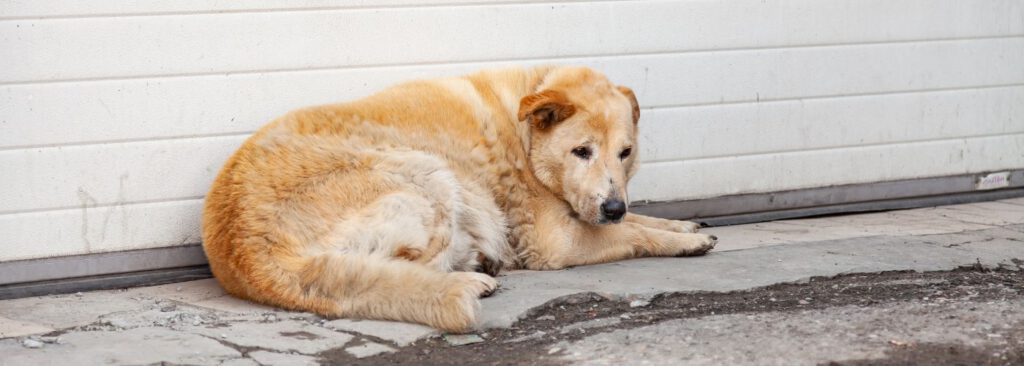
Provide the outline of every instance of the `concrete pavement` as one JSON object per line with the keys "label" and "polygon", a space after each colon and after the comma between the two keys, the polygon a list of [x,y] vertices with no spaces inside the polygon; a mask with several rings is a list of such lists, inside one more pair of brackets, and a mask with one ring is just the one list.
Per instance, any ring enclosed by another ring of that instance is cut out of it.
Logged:
{"label": "concrete pavement", "polygon": [[[774,365],[821,364],[839,360],[881,360],[895,347],[908,347],[923,344],[959,345],[969,349],[992,347],[985,357],[1010,362],[1009,357],[1002,352],[1010,341],[1018,349],[1022,348],[1024,316],[1018,297],[1015,301],[989,301],[977,303],[966,301],[903,301],[874,306],[851,305],[822,309],[704,316],[700,318],[670,320],[644,327],[615,330],[554,346],[563,347],[564,360],[581,361],[594,365],[654,364],[722,365]],[[986,360],[975,355],[968,364],[984,364]]]}
{"label": "concrete pavement", "polygon": [[[969,266],[1019,271],[1024,264],[1024,198],[1000,201],[889,212],[782,221],[705,229],[721,238],[717,249],[707,256],[690,258],[651,258],[547,272],[517,271],[500,276],[501,290],[483,301],[482,328],[476,335],[481,343],[493,342],[494,336],[523,318],[535,322],[538,309],[568,295],[586,293],[642,308],[652,299],[665,293],[722,292],[754,289],[780,283],[805,283],[817,277],[899,270],[940,271]],[[212,279],[160,286],[0,301],[0,365],[79,364],[146,364],[162,362],[199,365],[314,364],[318,362],[370,361],[429,343],[436,332],[423,326],[390,322],[323,319],[311,314],[281,311],[228,297]],[[927,319],[957,313],[955,308],[930,307],[908,301],[869,310],[839,306],[825,310],[848,320],[809,327],[785,327],[784,333],[763,324],[793,324],[822,314],[797,313],[709,316],[687,319],[665,320],[648,326],[616,330],[615,319],[589,319],[598,323],[569,322],[553,325],[567,334],[601,328],[584,338],[565,340],[553,354],[559,362],[618,363],[615,354],[648,354],[656,365],[684,359],[696,364],[739,361],[712,357],[700,347],[731,347],[744,350],[743,343],[762,338],[759,346],[741,355],[774,354],[776,348],[769,340],[798,333],[817,335],[823,343],[848,345],[846,353],[829,351],[830,356],[841,355],[841,359],[869,359],[881,357],[878,350],[857,346],[858,335],[832,334],[830,330],[858,323],[884,322],[898,312],[905,325],[893,325],[893,336],[907,342],[922,341],[963,342],[963,334],[954,332],[944,338],[927,338],[951,324]],[[704,334],[714,343],[693,343],[685,354],[655,340],[674,334]],[[1003,316],[1016,305],[984,304],[974,307],[987,316],[1000,316],[1013,330],[1023,319]],[[650,346],[650,353],[625,353],[630,344]],[[732,336],[746,334],[746,341]],[[698,329],[721,329],[702,333]]]}

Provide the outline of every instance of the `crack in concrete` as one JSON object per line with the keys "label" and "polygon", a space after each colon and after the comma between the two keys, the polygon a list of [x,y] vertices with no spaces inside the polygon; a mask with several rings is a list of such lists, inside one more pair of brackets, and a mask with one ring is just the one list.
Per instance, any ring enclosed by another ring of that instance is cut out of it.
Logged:
{"label": "crack in concrete", "polygon": [[[370,335],[344,329],[338,329],[327,327],[317,321],[312,323],[313,325],[326,330],[350,335],[354,337],[351,341],[345,344],[342,348],[346,348],[361,345],[359,344],[350,344],[361,338],[363,340],[399,348],[402,347],[393,341]],[[320,353],[331,351],[329,349]]]}
{"label": "crack in concrete", "polygon": [[[198,333],[187,332],[189,333],[197,335],[217,342],[226,347],[233,349],[241,354],[241,359],[248,359],[259,365],[265,365],[250,356],[251,353],[260,351],[277,354],[290,355],[300,355],[320,358],[320,352],[312,354],[308,353],[304,353],[297,351],[291,351],[283,352],[279,350],[256,346],[245,346],[236,344],[221,338]],[[352,342],[351,340],[339,348],[345,348]]]}
{"label": "crack in concrete", "polygon": [[[333,351],[348,352],[344,349],[373,342],[387,345],[391,347],[400,348],[397,344],[380,338],[355,332],[333,329],[322,326],[319,321],[307,322],[308,324],[325,330],[349,335],[354,337],[341,346],[314,353],[305,353],[298,351],[290,350],[286,352],[276,349],[254,346],[240,345],[221,338],[170,325],[152,324],[138,325],[134,324],[122,326],[112,324],[110,319],[103,319],[121,314],[128,316],[137,311],[115,311],[97,316],[97,320],[86,324],[58,329],[42,335],[48,337],[56,337],[75,332],[117,332],[126,330],[146,328],[156,328],[185,333],[212,340],[236,351],[241,355],[240,359],[248,359],[258,364],[263,365],[251,357],[250,353],[260,351],[289,355],[300,355],[321,358]],[[215,311],[175,300],[163,299],[156,303],[169,302],[174,303],[179,308],[194,309],[213,314]],[[233,323],[214,316],[213,320],[207,320],[200,315],[182,312],[178,314],[189,315],[204,319],[204,323],[215,327]],[[315,339],[308,336],[320,337],[308,332],[299,331],[297,332],[281,332],[282,336],[296,338],[302,340]],[[264,318],[257,320],[245,320],[241,322],[264,323],[277,323],[283,320],[306,320],[305,316],[294,318],[278,318],[277,322]]]}
{"label": "crack in concrete", "polygon": [[[948,248],[958,247],[963,245],[974,244],[978,244],[982,243],[991,242],[998,238],[992,237],[988,237],[980,240],[969,240],[961,242],[955,243],[951,243],[942,245],[943,247]],[[940,244],[935,242],[925,241],[925,243],[932,244]]]}
{"label": "crack in concrete", "polygon": [[[1017,223],[1009,223],[995,224],[985,221],[969,220],[960,216],[952,216],[946,213],[939,213],[937,216],[964,224],[980,226],[986,226],[990,229],[1015,224]],[[962,214],[972,215],[971,211],[967,211],[955,206],[939,207],[932,208],[940,211],[940,209],[956,211]],[[965,231],[977,231],[975,230],[962,230]]]}
{"label": "crack in concrete", "polygon": [[995,201],[997,202],[1011,205],[1020,206],[1024,206],[1024,201],[1021,201],[1020,203],[1009,201],[1011,200],[1002,200],[1000,201]]}

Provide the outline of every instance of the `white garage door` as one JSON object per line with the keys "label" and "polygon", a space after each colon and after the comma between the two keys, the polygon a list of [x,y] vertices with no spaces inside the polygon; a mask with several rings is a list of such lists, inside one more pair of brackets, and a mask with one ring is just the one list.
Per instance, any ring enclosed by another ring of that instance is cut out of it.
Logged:
{"label": "white garage door", "polygon": [[458,1],[261,0],[241,1],[16,0],[0,2],[0,251],[0,262],[148,248],[187,246],[198,243],[202,199],[223,161],[259,125],[295,107],[357,98],[403,80],[461,74],[485,67],[547,63],[587,64],[605,71],[615,81],[635,88],[643,108],[641,152],[644,164],[632,187],[634,197],[658,202],[1023,168],[1024,159],[1024,0],[739,0],[675,1]]}

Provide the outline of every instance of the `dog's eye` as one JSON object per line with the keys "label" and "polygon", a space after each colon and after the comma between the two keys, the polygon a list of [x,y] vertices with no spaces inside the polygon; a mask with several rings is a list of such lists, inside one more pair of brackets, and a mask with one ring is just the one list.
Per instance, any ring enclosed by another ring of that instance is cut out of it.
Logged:
{"label": "dog's eye", "polygon": [[619,154],[620,159],[624,159],[628,158],[631,154],[632,148],[626,148]]}
{"label": "dog's eye", "polygon": [[572,150],[572,154],[578,157],[578,158],[586,160],[587,158],[588,160],[591,155],[591,151],[589,148],[585,147],[577,147]]}

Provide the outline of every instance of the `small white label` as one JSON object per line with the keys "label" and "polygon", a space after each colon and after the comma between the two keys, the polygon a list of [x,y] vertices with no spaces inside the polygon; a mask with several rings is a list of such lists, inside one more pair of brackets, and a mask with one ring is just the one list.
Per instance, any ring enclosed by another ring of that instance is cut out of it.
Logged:
{"label": "small white label", "polygon": [[996,173],[993,173],[980,177],[976,185],[976,190],[988,190],[1006,187],[1010,184],[1009,180],[1010,172],[1000,172]]}

